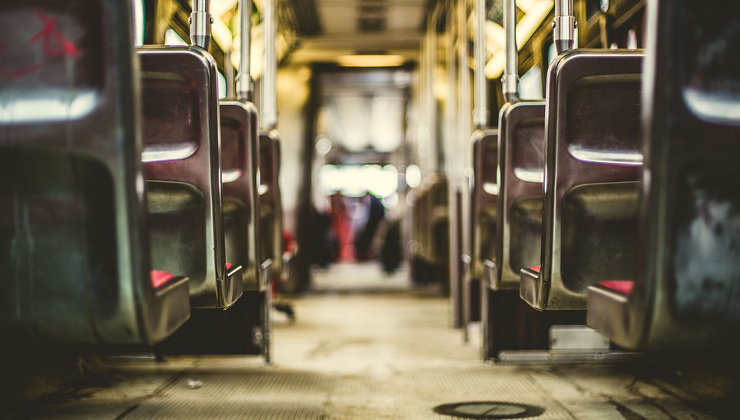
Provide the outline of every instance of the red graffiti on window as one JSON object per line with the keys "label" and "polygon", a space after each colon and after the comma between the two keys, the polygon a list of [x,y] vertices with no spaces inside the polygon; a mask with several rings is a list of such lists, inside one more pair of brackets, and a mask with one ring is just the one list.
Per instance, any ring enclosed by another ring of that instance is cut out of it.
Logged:
{"label": "red graffiti on window", "polygon": [[[57,19],[46,15],[41,9],[34,9],[34,12],[42,24],[42,29],[32,36],[28,42],[32,45],[42,42],[43,53],[45,57],[53,57],[68,56],[75,58],[80,54],[79,49],[60,32],[56,27]],[[41,70],[43,64],[35,64],[19,69],[11,70],[0,68],[0,77],[9,80],[16,80],[21,79]],[[0,53],[7,48],[3,44],[0,48]]]}
{"label": "red graffiti on window", "polygon": [[[30,43],[35,44],[38,40],[43,40],[43,50],[45,55],[50,57],[68,55],[74,58],[79,55],[79,50],[68,40],[62,35],[56,27],[56,18],[51,18],[46,16],[43,11],[36,9],[35,13],[43,24],[43,28],[30,39]],[[52,39],[56,41],[58,47],[54,48],[52,47]]]}

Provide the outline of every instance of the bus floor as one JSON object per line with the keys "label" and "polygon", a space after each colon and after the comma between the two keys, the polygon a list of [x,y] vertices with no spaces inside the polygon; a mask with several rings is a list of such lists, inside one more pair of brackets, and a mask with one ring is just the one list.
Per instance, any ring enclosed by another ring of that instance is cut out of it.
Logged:
{"label": "bus floor", "polygon": [[448,300],[429,290],[418,290],[407,286],[405,272],[386,279],[374,264],[338,265],[316,274],[314,291],[289,299],[294,303],[297,319],[293,324],[276,316],[274,328],[274,363],[267,367],[259,357],[172,357],[158,362],[153,356],[103,358],[105,368],[82,384],[28,403],[13,412],[0,413],[15,418],[94,419],[417,419],[449,418],[432,411],[439,404],[468,401],[494,401],[526,404],[544,409],[537,419],[710,419],[724,416],[708,409],[705,401],[646,374],[650,363],[558,365],[497,365],[480,361],[477,344],[463,344],[460,331],[450,328]]}

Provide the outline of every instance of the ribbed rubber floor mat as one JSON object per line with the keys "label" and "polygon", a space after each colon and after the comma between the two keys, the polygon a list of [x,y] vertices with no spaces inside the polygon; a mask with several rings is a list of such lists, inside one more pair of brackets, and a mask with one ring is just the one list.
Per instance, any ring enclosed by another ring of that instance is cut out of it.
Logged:
{"label": "ribbed rubber floor mat", "polygon": [[[449,328],[448,299],[437,297],[398,292],[387,294],[320,294],[306,296],[296,301],[297,323],[275,323],[275,366],[268,367],[257,357],[174,357],[161,364],[152,359],[126,359],[114,365],[113,378],[102,384],[97,384],[42,401],[19,413],[18,418],[83,419],[374,419],[453,419],[433,411],[438,405],[468,401],[501,401],[542,407],[545,411],[534,418],[541,420],[601,419],[710,419],[669,393],[635,376],[641,369],[627,369],[623,366],[488,365],[480,362],[476,346],[461,343],[460,332]],[[329,280],[342,284],[349,283],[355,276],[346,267]]]}
{"label": "ribbed rubber floor mat", "polygon": [[256,418],[263,419],[342,419],[397,418],[411,419],[452,418],[432,412],[435,406],[456,401],[492,399],[542,406],[547,409],[538,419],[574,419],[565,407],[550,398],[527,372],[505,367],[499,369],[479,368],[458,369],[446,367],[428,370],[366,372],[355,374],[329,374],[324,372],[261,367],[252,362],[245,366],[243,358],[200,360],[201,366],[179,372],[176,378],[122,413],[126,419],[183,419],[187,418],[232,419]]}
{"label": "ribbed rubber floor mat", "polygon": [[[228,362],[221,361],[219,368],[207,367],[193,369],[156,395],[151,397],[134,408],[125,418],[138,419],[185,419],[243,419],[248,418],[263,419],[320,419],[326,417],[326,408],[323,404],[337,380],[330,375],[314,372],[310,372],[265,368],[246,369],[242,366],[230,367]],[[199,387],[194,389],[189,386],[188,381],[197,381],[203,384]]]}

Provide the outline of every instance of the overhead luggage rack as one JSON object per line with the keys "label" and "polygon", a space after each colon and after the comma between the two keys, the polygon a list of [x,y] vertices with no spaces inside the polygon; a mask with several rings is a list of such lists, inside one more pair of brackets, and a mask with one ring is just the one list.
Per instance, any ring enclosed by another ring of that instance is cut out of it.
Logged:
{"label": "overhead luggage rack", "polygon": [[141,187],[141,146],[136,65],[131,38],[130,5],[121,1],[67,2],[34,1],[0,6],[0,32],[7,43],[0,53],[0,215],[0,271],[2,279],[0,326],[4,340],[38,343],[84,345],[151,345],[165,338],[189,318],[188,281],[179,271],[151,265],[144,209],[144,191]]}

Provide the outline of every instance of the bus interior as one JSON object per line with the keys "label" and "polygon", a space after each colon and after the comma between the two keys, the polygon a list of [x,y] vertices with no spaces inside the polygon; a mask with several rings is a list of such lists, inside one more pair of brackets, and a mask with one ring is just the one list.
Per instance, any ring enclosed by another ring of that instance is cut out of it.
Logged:
{"label": "bus interior", "polygon": [[732,419],[740,410],[740,69],[740,2],[658,0],[29,0],[0,5],[0,419]]}

